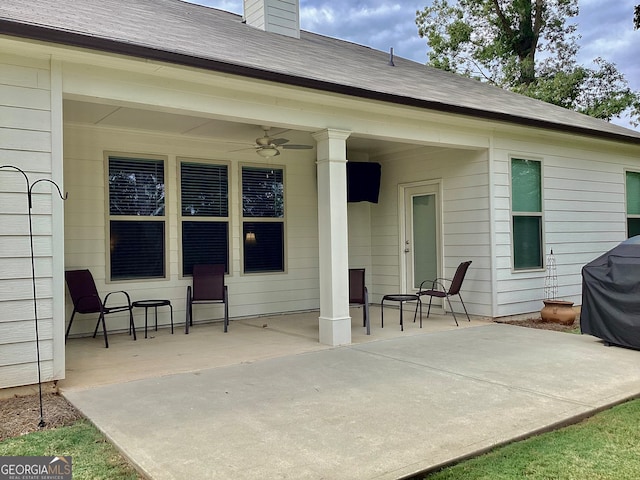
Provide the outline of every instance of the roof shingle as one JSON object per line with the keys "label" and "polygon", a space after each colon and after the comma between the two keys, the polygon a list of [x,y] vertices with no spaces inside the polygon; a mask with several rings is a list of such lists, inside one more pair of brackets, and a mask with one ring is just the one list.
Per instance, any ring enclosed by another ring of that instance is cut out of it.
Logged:
{"label": "roof shingle", "polygon": [[395,66],[388,66],[389,54],[356,44],[303,31],[299,39],[262,31],[243,24],[241,16],[220,10],[176,0],[32,0],[3,0],[0,4],[0,33],[15,35],[162,60],[341,93],[420,107],[614,139],[640,144],[640,133],[569,110],[539,101],[451,73],[432,68],[409,60],[395,57]]}

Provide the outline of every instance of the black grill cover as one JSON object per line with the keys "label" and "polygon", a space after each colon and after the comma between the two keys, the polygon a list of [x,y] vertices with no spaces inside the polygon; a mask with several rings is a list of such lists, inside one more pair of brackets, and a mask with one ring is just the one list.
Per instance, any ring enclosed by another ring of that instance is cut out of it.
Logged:
{"label": "black grill cover", "polygon": [[582,302],[580,324],[582,333],[593,335],[611,344],[640,349],[640,235],[631,238],[584,266],[582,270]]}

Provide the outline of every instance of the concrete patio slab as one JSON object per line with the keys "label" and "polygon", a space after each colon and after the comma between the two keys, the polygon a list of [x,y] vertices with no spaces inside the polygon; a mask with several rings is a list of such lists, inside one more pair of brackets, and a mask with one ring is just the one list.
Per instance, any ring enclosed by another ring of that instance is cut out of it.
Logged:
{"label": "concrete patio slab", "polygon": [[585,415],[640,394],[640,351],[605,346],[595,338],[498,324],[469,328],[404,336],[341,347],[323,349],[245,363],[90,388],[64,391],[64,395],[97,425],[140,470],[153,479],[329,479],[399,479]]}
{"label": "concrete patio slab", "polygon": [[[66,378],[58,383],[61,390],[80,389],[109,384],[249,362],[331,348],[319,343],[318,324],[319,311],[307,311],[283,315],[273,315],[232,320],[228,333],[224,335],[222,323],[207,323],[194,325],[189,335],[184,335],[184,325],[177,324],[173,336],[167,327],[155,331],[150,328],[148,338],[144,339],[143,329],[138,329],[138,341],[134,342],[131,336],[122,333],[109,335],[110,348],[106,349],[102,337],[92,338],[71,338],[66,345]],[[380,328],[380,306],[371,305],[371,335],[366,335],[366,330],[362,325],[362,308],[351,309],[352,323],[352,343],[358,344],[398,337],[483,325],[486,321],[474,319],[470,322],[461,322],[460,327],[456,327],[451,315],[433,315],[423,321],[423,329],[419,328],[419,323],[406,322],[404,333],[398,328],[399,312],[398,308],[387,308],[388,323],[386,328]]]}

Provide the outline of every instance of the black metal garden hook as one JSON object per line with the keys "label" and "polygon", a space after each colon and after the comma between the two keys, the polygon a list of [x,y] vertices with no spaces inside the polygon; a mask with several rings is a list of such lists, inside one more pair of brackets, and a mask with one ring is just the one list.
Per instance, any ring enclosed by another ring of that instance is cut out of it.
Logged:
{"label": "black metal garden hook", "polygon": [[33,238],[32,215],[33,202],[32,199],[32,193],[35,186],[41,182],[47,182],[52,184],[56,189],[61,199],[66,201],[67,193],[63,196],[58,185],[52,180],[43,178],[30,183],[27,174],[21,168],[11,165],[1,165],[0,170],[5,169],[11,169],[23,175],[26,183],[26,191],[28,198],[28,216],[30,244],[33,299],[36,343],[38,379],[40,410],[40,417],[38,425],[41,428],[45,426],[43,411],[41,373],[39,339],[37,302],[35,268]]}

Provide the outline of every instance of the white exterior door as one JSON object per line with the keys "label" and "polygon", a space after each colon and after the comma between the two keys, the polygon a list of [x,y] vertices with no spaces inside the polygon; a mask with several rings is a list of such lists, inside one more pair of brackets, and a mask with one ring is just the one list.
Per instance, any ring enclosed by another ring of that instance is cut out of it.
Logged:
{"label": "white exterior door", "polygon": [[423,184],[425,185],[409,186],[404,188],[404,248],[405,292],[410,293],[416,291],[423,280],[433,280],[440,275],[440,209],[439,184]]}

